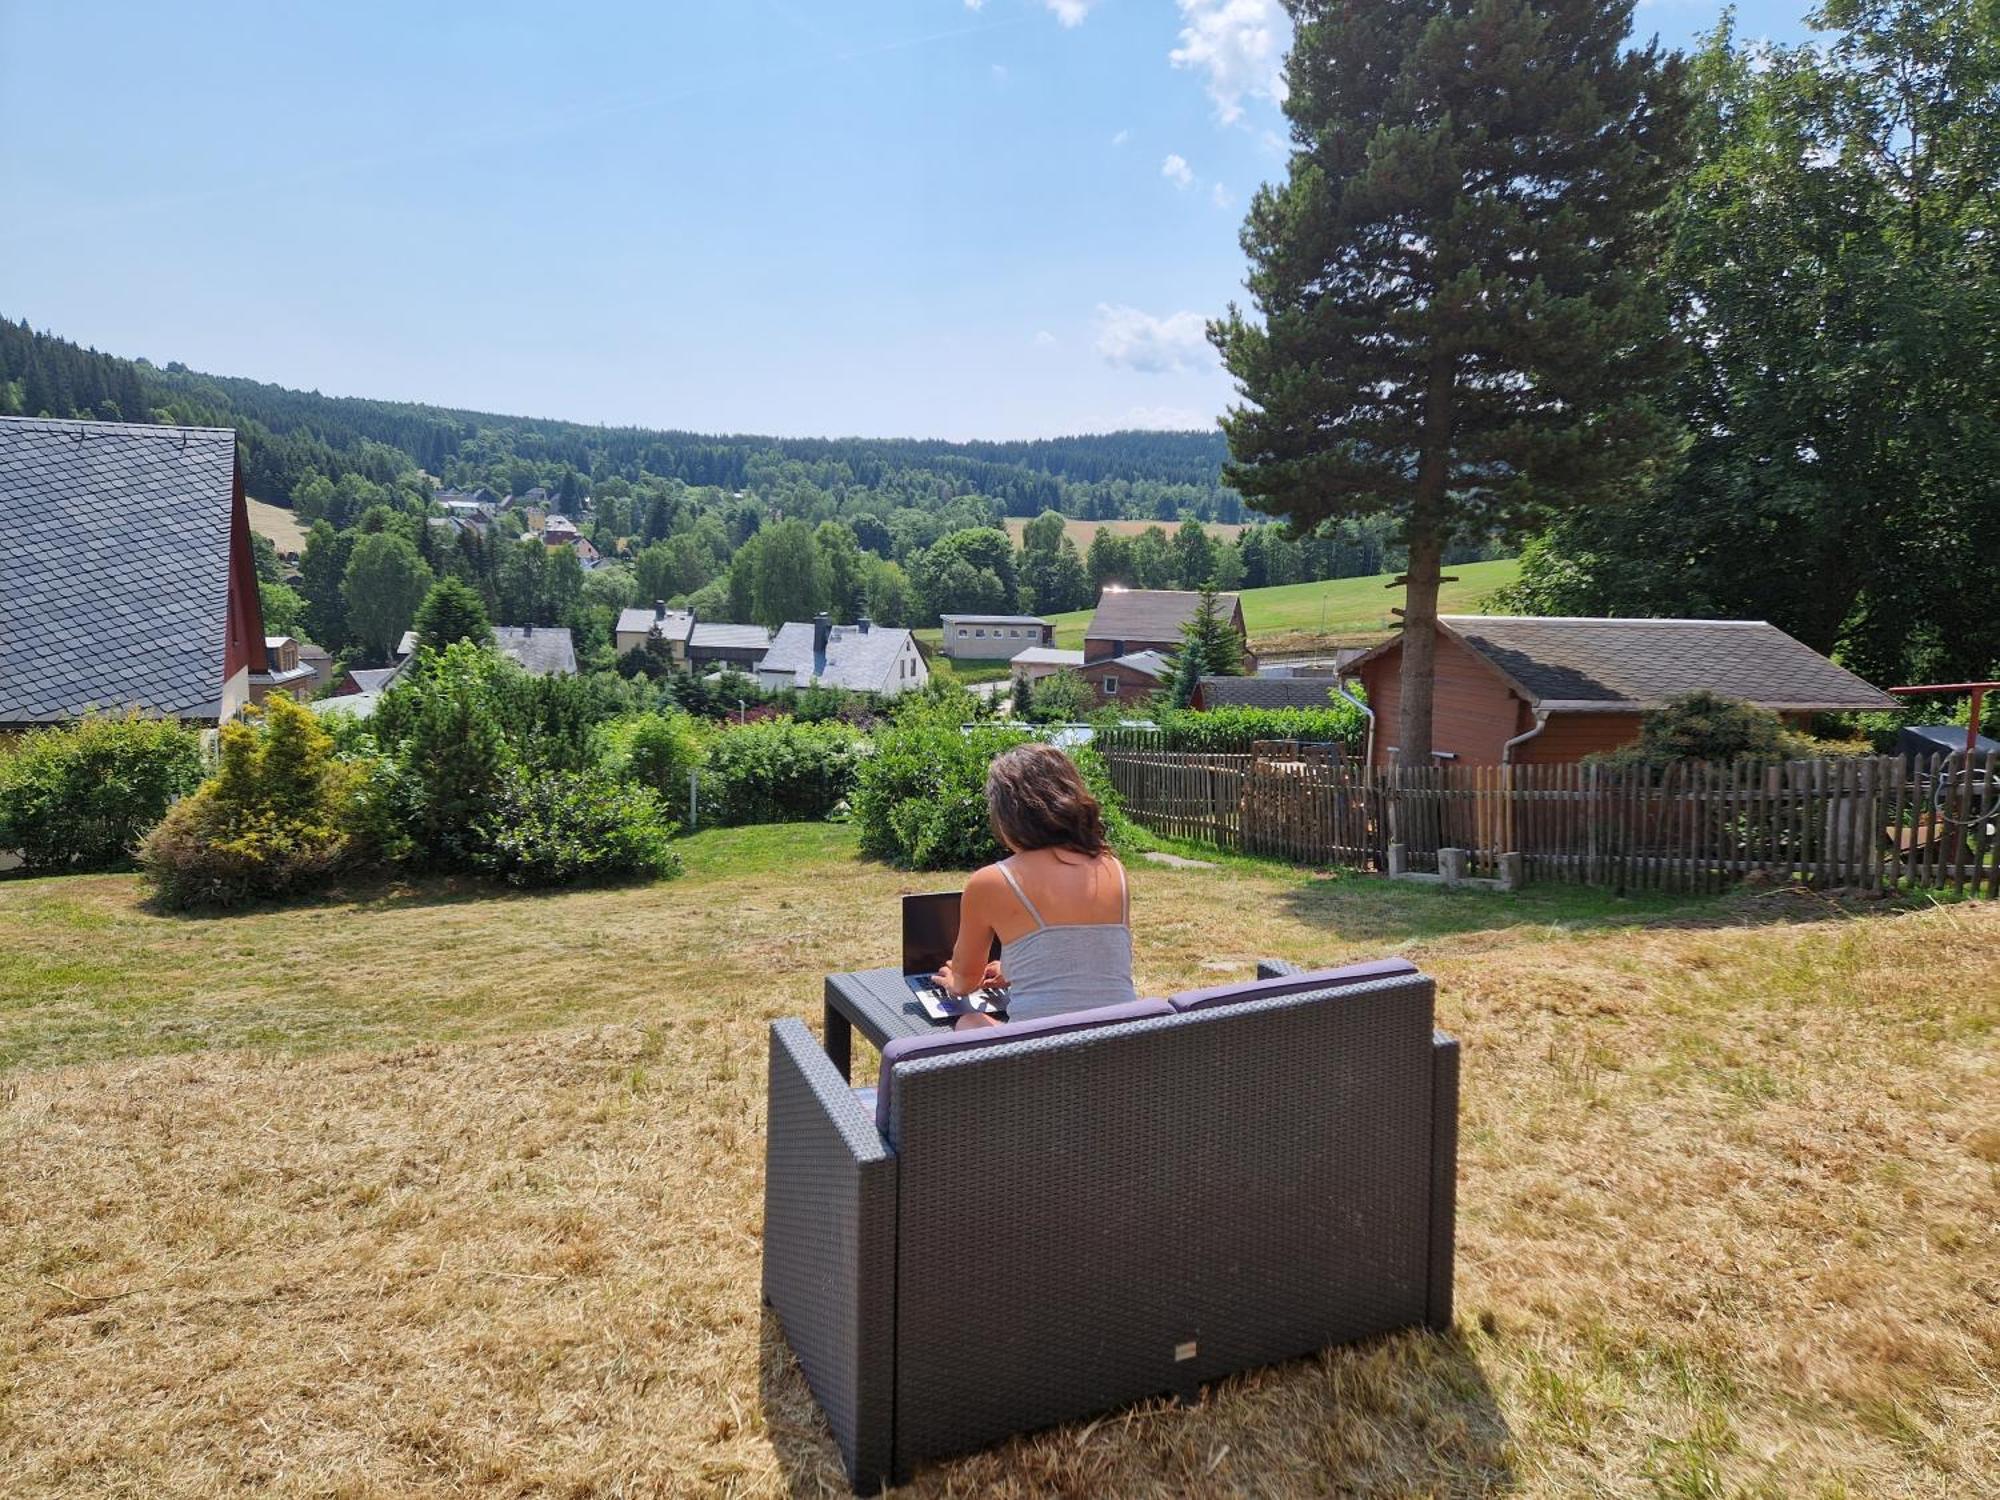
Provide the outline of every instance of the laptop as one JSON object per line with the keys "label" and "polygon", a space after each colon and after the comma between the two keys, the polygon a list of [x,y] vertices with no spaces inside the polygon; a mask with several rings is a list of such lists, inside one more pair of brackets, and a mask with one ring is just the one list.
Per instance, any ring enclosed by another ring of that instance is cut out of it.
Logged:
{"label": "laptop", "polygon": [[[951,959],[959,930],[961,893],[955,891],[902,896],[902,969],[905,983],[929,1019],[945,1023],[974,1010],[1004,1017],[1009,996],[1004,988],[985,988],[962,997],[952,995],[936,983],[933,976]],[[991,959],[998,962],[1002,949],[996,936],[991,949]]]}

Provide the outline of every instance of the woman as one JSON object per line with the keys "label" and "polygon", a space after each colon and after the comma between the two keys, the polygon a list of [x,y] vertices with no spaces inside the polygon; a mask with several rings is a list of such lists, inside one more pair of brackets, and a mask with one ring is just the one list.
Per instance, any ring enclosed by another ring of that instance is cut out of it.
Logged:
{"label": "woman", "polygon": [[[1126,872],[1109,848],[1100,808],[1067,755],[1052,746],[1031,743],[997,756],[988,771],[986,794],[991,826],[1010,857],[974,872],[965,887],[953,960],[935,977],[950,993],[962,995],[986,985],[1006,985],[1010,1019],[1023,1019],[1134,1000]],[[992,1017],[972,1012],[956,1022],[961,1029],[998,1023]],[[996,935],[1003,950],[1000,964],[986,962]]]}

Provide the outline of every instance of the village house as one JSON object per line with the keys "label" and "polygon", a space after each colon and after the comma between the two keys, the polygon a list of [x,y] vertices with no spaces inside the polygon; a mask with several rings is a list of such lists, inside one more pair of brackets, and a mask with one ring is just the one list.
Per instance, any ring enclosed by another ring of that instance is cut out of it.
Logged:
{"label": "village house", "polygon": [[618,656],[643,648],[652,640],[656,639],[666,645],[674,667],[684,667],[688,661],[687,647],[695,622],[693,612],[685,610],[670,610],[664,600],[656,600],[651,607],[628,607],[621,611],[614,628],[614,649]]}
{"label": "village house", "polygon": [[0,731],[58,722],[92,711],[131,711],[208,727],[228,721],[256,697],[299,680],[270,667],[234,431],[208,428],[0,417]]}
{"label": "village house", "polygon": [[[496,652],[521,666],[532,675],[541,676],[564,674],[574,675],[578,669],[572,633],[567,627],[552,627],[529,624],[522,626],[492,626],[493,645]],[[352,690],[378,691],[399,676],[419,646],[418,632],[412,628],[404,633],[395,649],[396,667],[382,670],[388,675],[374,678],[371,686]],[[373,674],[349,672],[348,681],[356,683]]]}
{"label": "village house", "polygon": [[[1183,627],[1200,611],[1201,595],[1193,591],[1142,590],[1105,588],[1084,637],[1085,666],[1148,652],[1171,656],[1180,651]],[[1255,672],[1257,663],[1250,652],[1240,601],[1235,593],[1215,594],[1220,614],[1242,642],[1244,671]]]}
{"label": "village house", "polygon": [[[1770,709],[1797,726],[1817,713],[1888,710],[1895,700],[1767,622],[1742,620],[1622,619],[1478,616],[1441,616],[1438,622],[1433,707],[1433,753],[1438,759],[1473,765],[1564,763],[1617,749],[1637,739],[1642,713],[1701,688]],[[1401,700],[1401,637],[1370,650],[1341,669],[1362,682],[1372,714],[1369,757],[1377,766],[1394,762]]]}
{"label": "village house", "polygon": [[1023,649],[1050,646],[1055,629],[1048,621],[1035,616],[1018,615],[942,614],[942,653],[952,660],[1011,661]]}
{"label": "village house", "polygon": [[299,701],[305,700],[323,680],[312,664],[302,659],[300,642],[291,636],[266,636],[264,640],[267,666],[266,672],[252,679],[252,702],[261,703],[273,692],[282,692]]}
{"label": "village house", "polygon": [[835,626],[823,611],[811,622],[785,622],[755,670],[759,686],[768,692],[819,686],[889,697],[925,686],[929,679],[929,670],[909,629],[875,627],[865,617],[853,625]]}

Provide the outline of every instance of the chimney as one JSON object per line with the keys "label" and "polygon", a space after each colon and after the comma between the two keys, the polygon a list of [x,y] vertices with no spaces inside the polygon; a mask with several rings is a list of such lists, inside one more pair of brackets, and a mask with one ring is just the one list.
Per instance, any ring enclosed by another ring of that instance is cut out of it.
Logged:
{"label": "chimney", "polygon": [[857,628],[860,634],[867,635],[870,631],[872,622],[868,616],[864,614],[857,617]]}
{"label": "chimney", "polygon": [[822,611],[815,615],[813,625],[814,653],[823,654],[826,650],[830,636],[831,624],[829,613]]}
{"label": "chimney", "polygon": [[666,602],[662,599],[656,599],[654,602],[654,614],[656,619],[663,619],[667,612],[667,607]]}

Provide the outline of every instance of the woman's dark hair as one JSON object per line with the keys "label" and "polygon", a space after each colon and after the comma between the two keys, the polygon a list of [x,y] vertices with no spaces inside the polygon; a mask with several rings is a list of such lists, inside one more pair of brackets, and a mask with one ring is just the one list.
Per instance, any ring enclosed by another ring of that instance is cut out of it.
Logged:
{"label": "woman's dark hair", "polygon": [[1018,746],[996,757],[987,772],[986,795],[992,829],[1004,844],[1018,851],[1060,847],[1094,858],[1110,849],[1100,808],[1070,758],[1054,746],[1036,743]]}

